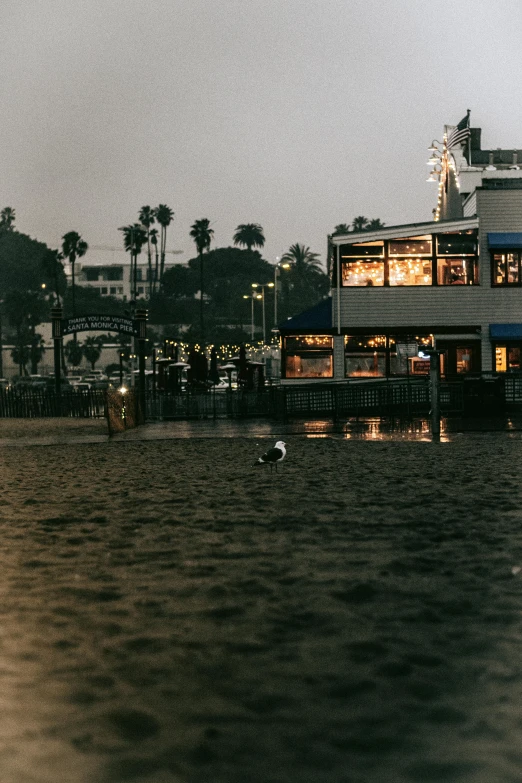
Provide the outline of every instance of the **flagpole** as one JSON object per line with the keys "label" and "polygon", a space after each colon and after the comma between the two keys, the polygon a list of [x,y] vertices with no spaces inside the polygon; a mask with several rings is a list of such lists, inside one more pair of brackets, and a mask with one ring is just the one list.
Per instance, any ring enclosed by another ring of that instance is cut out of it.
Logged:
{"label": "flagpole", "polygon": [[471,136],[470,115],[470,109],[467,109],[468,119],[468,127],[470,131],[468,138],[468,166],[471,167]]}

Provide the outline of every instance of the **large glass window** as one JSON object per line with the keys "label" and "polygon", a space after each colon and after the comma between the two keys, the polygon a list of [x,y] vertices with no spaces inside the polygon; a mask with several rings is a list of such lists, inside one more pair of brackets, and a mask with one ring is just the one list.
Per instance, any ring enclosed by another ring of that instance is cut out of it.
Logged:
{"label": "large glass window", "polygon": [[345,373],[346,377],[384,377],[386,374],[386,337],[383,335],[357,335],[345,337]]}
{"label": "large glass window", "polygon": [[472,285],[477,283],[477,270],[476,261],[474,258],[456,257],[458,258],[437,258],[437,282],[439,286],[452,285]]}
{"label": "large glass window", "polygon": [[342,285],[346,287],[387,286],[478,285],[478,243],[476,230],[399,238],[379,242],[342,245],[339,249],[342,269]]}
{"label": "large glass window", "polygon": [[477,243],[476,232],[472,231],[462,232],[446,233],[437,235],[437,256],[443,256],[470,255],[472,256],[477,254]]}
{"label": "large glass window", "polygon": [[284,338],[284,378],[333,378],[333,340],[332,336],[308,335],[301,336],[289,336]]}
{"label": "large glass window", "polygon": [[342,284],[345,286],[384,286],[384,265],[383,261],[374,261],[359,259],[343,263],[342,270]]}
{"label": "large glass window", "polygon": [[390,240],[389,245],[389,257],[400,256],[431,256],[432,252],[432,246],[431,235],[414,237]]}
{"label": "large glass window", "polygon": [[432,281],[432,266],[431,259],[411,258],[398,258],[389,260],[389,282],[390,286],[408,286],[431,285]]}
{"label": "large glass window", "polygon": [[521,278],[520,269],[520,252],[510,252],[508,253],[494,253],[492,261],[492,282],[494,286],[516,285],[520,285]]}
{"label": "large glass window", "polygon": [[371,377],[404,376],[429,373],[429,358],[422,352],[433,344],[431,335],[377,335],[351,335],[345,337],[345,377]]}

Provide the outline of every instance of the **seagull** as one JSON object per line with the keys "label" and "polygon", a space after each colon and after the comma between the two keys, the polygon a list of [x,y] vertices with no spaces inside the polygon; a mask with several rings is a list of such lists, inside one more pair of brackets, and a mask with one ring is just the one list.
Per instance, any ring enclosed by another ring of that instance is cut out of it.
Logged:
{"label": "seagull", "polygon": [[281,441],[276,441],[275,447],[271,448],[254,462],[253,466],[264,464],[270,464],[271,472],[272,472],[274,464],[277,472],[277,463],[282,461],[286,454],[285,442]]}

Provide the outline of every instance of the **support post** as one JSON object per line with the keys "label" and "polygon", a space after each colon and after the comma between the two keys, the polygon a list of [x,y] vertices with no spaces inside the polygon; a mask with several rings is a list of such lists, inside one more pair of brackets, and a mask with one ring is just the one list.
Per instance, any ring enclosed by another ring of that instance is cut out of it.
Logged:
{"label": "support post", "polygon": [[436,350],[432,350],[428,352],[430,357],[430,390],[431,412],[431,427],[432,435],[437,438],[440,437],[440,352]]}
{"label": "support post", "polygon": [[148,311],[144,309],[140,309],[136,311],[135,319],[138,330],[138,393],[141,423],[145,422],[146,404],[145,377],[145,343],[147,336],[146,329],[147,323]]}
{"label": "support post", "polygon": [[61,361],[62,335],[62,319],[63,311],[61,307],[54,307],[51,311],[52,333],[54,348],[54,365],[55,387],[58,410],[58,414],[61,415]]}

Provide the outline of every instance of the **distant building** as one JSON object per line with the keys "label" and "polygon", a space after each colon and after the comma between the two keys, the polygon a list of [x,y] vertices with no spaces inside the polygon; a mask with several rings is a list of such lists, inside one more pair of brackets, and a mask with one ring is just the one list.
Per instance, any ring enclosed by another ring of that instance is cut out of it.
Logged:
{"label": "distant building", "polygon": [[438,181],[439,189],[435,220],[331,237],[334,260],[330,298],[281,325],[283,383],[293,383],[368,377],[376,378],[427,373],[429,362],[422,349],[433,346],[441,350],[441,371],[445,378],[483,372],[509,372],[522,370],[522,173],[517,162],[522,161],[522,150],[481,150],[479,129],[469,128],[469,113],[459,125],[446,128],[442,144],[432,146],[434,170],[429,179]]}
{"label": "distant building", "polygon": [[[129,261],[108,264],[77,261],[75,265],[75,284],[79,286],[89,286],[97,289],[102,296],[112,296],[123,301],[129,301],[131,297],[131,267]],[[137,268],[137,298],[148,298],[149,283],[148,270],[147,264],[143,264]],[[165,262],[165,272],[175,265],[173,262]],[[70,285],[72,279],[70,268],[66,273]]]}

